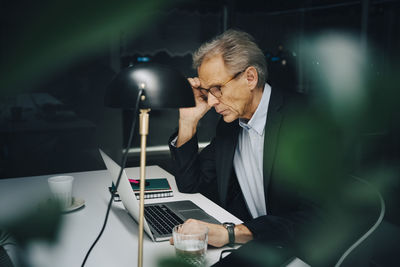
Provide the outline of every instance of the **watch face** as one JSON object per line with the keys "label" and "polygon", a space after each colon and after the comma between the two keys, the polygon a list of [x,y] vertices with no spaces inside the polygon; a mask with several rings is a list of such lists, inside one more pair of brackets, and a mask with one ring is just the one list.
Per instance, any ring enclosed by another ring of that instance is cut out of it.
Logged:
{"label": "watch face", "polygon": [[230,227],[234,227],[235,225],[235,224],[230,222],[226,222],[222,224],[224,225],[223,226],[226,228]]}
{"label": "watch face", "polygon": [[229,246],[233,246],[235,242],[235,236],[234,232],[235,224],[230,222],[227,222],[223,223],[223,226],[227,229],[229,238],[229,242],[228,244]]}

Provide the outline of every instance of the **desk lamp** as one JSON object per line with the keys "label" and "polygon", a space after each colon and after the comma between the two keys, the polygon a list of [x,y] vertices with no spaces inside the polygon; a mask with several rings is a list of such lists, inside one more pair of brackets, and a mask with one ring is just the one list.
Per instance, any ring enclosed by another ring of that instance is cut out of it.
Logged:
{"label": "desk lamp", "polygon": [[[149,63],[145,63],[123,69],[113,80],[107,90],[105,96],[105,105],[110,107],[135,110],[140,109],[140,113],[139,117],[140,123],[139,132],[141,137],[140,158],[140,174],[139,221],[138,266],[141,267],[143,263],[143,236],[144,214],[144,195],[145,179],[146,157],[146,140],[148,133],[149,113],[150,109],[166,109],[195,106],[194,96],[189,82],[177,71],[167,66],[163,65]],[[126,155],[130,147],[134,123],[132,123],[131,135],[129,139]],[[125,164],[120,167],[123,169]],[[118,180],[116,186],[118,187]]]}

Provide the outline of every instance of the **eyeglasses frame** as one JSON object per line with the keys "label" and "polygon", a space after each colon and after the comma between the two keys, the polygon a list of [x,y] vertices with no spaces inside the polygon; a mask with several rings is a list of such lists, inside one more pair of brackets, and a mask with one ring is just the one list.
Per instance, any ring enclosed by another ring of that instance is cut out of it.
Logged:
{"label": "eyeglasses frame", "polygon": [[197,87],[196,89],[201,91],[201,92],[206,98],[208,95],[208,93],[211,93],[214,97],[219,98],[223,97],[222,96],[222,92],[221,88],[225,86],[230,82],[246,71],[248,67],[245,68],[245,69],[235,74],[228,80],[220,85],[212,86],[212,87],[208,89],[200,87]]}

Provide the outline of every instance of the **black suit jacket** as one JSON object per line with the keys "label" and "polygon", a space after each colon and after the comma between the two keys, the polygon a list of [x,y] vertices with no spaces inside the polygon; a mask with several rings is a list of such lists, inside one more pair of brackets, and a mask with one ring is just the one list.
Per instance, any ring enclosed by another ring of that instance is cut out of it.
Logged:
{"label": "black suit jacket", "polygon": [[[263,160],[264,188],[267,211],[267,215],[252,219],[249,214],[233,168],[233,158],[240,128],[237,120],[231,123],[225,123],[222,119],[218,124],[215,137],[208,146],[198,153],[198,145],[196,136],[179,148],[170,147],[177,185],[181,192],[192,193],[198,192],[202,193],[241,219],[255,237],[262,237],[278,244],[286,244],[299,240],[299,236],[319,218],[319,214],[315,190],[320,190],[315,181],[322,181],[321,171],[314,171],[313,164],[319,164],[318,160],[314,162],[321,154],[313,143],[321,139],[318,135],[322,132],[315,130],[313,117],[303,96],[297,95],[287,95],[273,88],[271,95],[266,123]],[[176,135],[170,137],[170,142]]]}

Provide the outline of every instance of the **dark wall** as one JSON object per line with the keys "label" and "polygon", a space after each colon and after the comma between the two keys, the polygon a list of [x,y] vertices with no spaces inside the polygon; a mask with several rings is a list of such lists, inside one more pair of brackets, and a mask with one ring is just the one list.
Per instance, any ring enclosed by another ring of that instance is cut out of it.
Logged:
{"label": "dark wall", "polygon": [[[103,95],[105,88],[118,70],[130,63],[136,64],[138,57],[148,57],[152,61],[171,65],[179,69],[188,77],[197,74],[191,67],[191,53],[203,42],[222,32],[224,25],[241,29],[251,33],[258,41],[266,56],[269,66],[269,81],[273,86],[286,90],[307,92],[312,85],[312,77],[307,77],[303,62],[308,60],[302,53],[299,40],[305,36],[327,30],[345,30],[361,36],[362,22],[362,2],[352,1],[296,1],[284,2],[274,1],[262,4],[257,1],[205,1],[193,1],[154,10],[153,19],[132,31],[124,30],[115,32],[115,36],[110,36],[110,45],[74,60],[48,75],[43,77],[33,85],[25,85],[18,93],[8,92],[1,95],[1,105],[0,178],[104,168],[96,148],[101,147],[110,152],[115,158],[119,158],[131,120],[131,114],[103,107]],[[368,46],[376,59],[374,67],[375,73],[383,74],[393,69],[393,60],[398,53],[399,42],[399,1],[369,1],[367,30]],[[2,3],[1,19],[2,55],[12,50],[15,45],[8,36],[17,36],[24,27],[24,18],[27,22],[47,6],[37,4],[28,11],[10,1]],[[166,145],[169,134],[176,129],[178,118],[178,111],[154,112],[150,113],[150,134],[148,140],[148,146]],[[213,135],[218,116],[211,111],[202,121],[199,127],[200,140],[207,143]],[[398,143],[392,134],[385,149],[379,153],[389,153],[391,158],[400,157],[396,151]],[[51,96],[41,104],[31,101],[39,92]],[[224,23],[223,11],[224,7],[229,13]],[[359,156],[357,168],[361,168],[363,159]],[[138,147],[138,139],[136,135],[133,147]],[[161,160],[156,161],[167,168],[167,164]],[[136,162],[138,157],[132,156],[131,161]],[[25,47],[29,50],[29,40]],[[393,122],[393,128],[398,124]],[[392,129],[386,129],[391,134]]]}

